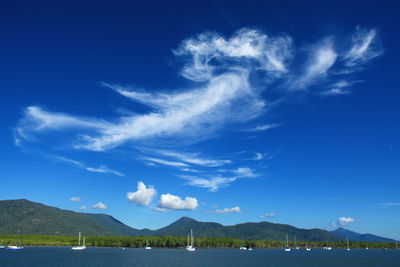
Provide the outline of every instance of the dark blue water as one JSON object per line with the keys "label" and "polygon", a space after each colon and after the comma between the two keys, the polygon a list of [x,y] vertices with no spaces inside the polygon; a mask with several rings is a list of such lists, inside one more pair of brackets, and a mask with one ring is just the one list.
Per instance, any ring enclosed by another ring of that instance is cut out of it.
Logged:
{"label": "dark blue water", "polygon": [[73,251],[68,247],[26,247],[21,251],[13,251],[0,249],[0,266],[105,266],[109,267],[114,266],[232,266],[335,266],[396,266],[400,266],[400,250],[359,250],[355,249],[348,251],[341,249],[327,251],[320,249],[314,249],[308,252],[304,250],[286,252],[276,249],[264,249],[249,251],[241,251],[237,249],[198,249],[194,252],[189,252],[184,249],[155,249],[149,250],[128,248],[124,250],[120,248],[88,248],[83,251]]}

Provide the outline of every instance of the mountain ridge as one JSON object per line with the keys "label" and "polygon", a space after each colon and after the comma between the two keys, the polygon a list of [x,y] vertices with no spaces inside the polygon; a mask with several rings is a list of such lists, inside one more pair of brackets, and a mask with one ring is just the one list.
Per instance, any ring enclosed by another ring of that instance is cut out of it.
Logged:
{"label": "mountain ridge", "polygon": [[189,217],[184,216],[164,227],[154,230],[146,229],[136,229],[127,225],[115,218],[109,215],[101,213],[82,213],[53,207],[23,199],[16,200],[0,200],[0,234],[14,234],[20,229],[25,234],[52,235],[75,235],[80,231],[89,236],[186,236],[190,229],[193,229],[195,237],[207,237],[234,238],[250,240],[283,240],[287,234],[293,239],[308,241],[336,241],[343,240],[342,236],[338,236],[333,232],[329,232],[318,228],[310,229],[301,229],[290,225],[267,222],[249,222],[226,226],[215,222],[201,222]]}
{"label": "mountain ridge", "polygon": [[362,242],[396,242],[396,240],[371,234],[368,233],[364,234],[359,233],[340,227],[330,232],[340,239],[343,240],[349,239],[349,241]]}

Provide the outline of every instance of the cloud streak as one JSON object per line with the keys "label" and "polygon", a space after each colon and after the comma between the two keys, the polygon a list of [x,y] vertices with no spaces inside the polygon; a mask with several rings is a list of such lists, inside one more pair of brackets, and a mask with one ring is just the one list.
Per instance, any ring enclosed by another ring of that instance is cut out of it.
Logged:
{"label": "cloud streak", "polygon": [[235,206],[237,207],[230,208],[218,209],[212,211],[208,211],[205,213],[214,213],[218,214],[233,213],[240,213],[242,212],[239,206]]}

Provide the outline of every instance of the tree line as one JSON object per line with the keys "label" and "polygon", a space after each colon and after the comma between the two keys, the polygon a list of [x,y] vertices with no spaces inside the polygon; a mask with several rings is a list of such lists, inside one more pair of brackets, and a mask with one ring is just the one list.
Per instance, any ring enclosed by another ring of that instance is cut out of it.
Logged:
{"label": "tree line", "polygon": [[[86,246],[93,247],[114,247],[143,248],[148,241],[149,246],[157,248],[184,248],[187,244],[187,238],[176,236],[161,236],[157,237],[151,236],[140,236],[136,237],[120,236],[85,236]],[[281,248],[286,246],[286,241],[276,240],[244,240],[232,238],[220,238],[195,238],[194,242],[196,248],[238,248],[242,246],[256,248]],[[78,237],[72,236],[44,235],[24,235],[22,239],[24,246],[72,246],[78,244]],[[308,246],[314,248],[320,248],[325,246],[329,246],[333,248],[343,248],[347,247],[346,241],[333,242],[297,241],[296,245],[292,240],[288,245],[292,247],[295,245],[302,247]],[[383,248],[392,249],[396,248],[396,244],[387,242],[349,242],[349,248]],[[15,244],[18,238],[18,235],[0,235],[0,242],[2,241],[3,245],[8,245]]]}

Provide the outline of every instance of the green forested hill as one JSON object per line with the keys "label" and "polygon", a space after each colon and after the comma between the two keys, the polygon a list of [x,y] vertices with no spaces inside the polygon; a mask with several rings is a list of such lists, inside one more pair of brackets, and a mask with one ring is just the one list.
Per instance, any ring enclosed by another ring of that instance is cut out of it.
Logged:
{"label": "green forested hill", "polygon": [[18,200],[8,200],[0,201],[0,234],[16,234],[19,229],[23,234],[50,235],[76,235],[80,231],[88,235],[118,235],[118,233],[109,228],[90,217],[84,214],[47,206],[42,204],[29,201],[24,199]]}
{"label": "green forested hill", "polygon": [[80,231],[87,236],[138,236],[142,235],[147,236],[186,236],[190,229],[193,229],[195,237],[224,237],[252,240],[284,240],[287,233],[292,241],[296,235],[298,241],[336,241],[339,239],[331,233],[327,231],[319,229],[301,229],[288,225],[265,222],[253,223],[244,223],[231,226],[224,226],[218,223],[208,222],[200,222],[188,217],[184,217],[165,227],[155,230],[144,229],[142,230],[135,229],[126,225],[109,215],[103,214],[80,213],[47,206],[42,204],[29,201],[24,199],[18,200],[8,200],[0,201],[0,235],[11,234],[16,234],[19,229],[23,234],[38,235],[76,235]]}

